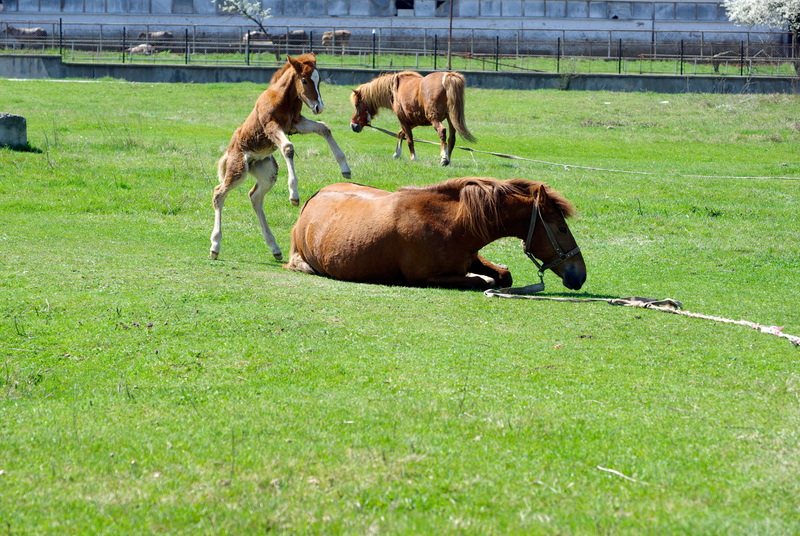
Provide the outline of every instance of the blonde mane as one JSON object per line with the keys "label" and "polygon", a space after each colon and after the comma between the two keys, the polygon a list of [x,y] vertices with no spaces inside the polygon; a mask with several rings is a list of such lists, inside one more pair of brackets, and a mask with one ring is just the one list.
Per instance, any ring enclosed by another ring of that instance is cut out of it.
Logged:
{"label": "blonde mane", "polygon": [[493,178],[475,177],[453,178],[444,182],[423,187],[421,188],[440,192],[458,190],[460,204],[456,218],[462,224],[470,231],[483,238],[489,238],[488,227],[500,221],[499,200],[508,196],[532,197],[534,193],[540,186],[544,186],[549,201],[567,218],[574,216],[575,212],[574,206],[564,197],[545,183],[523,179],[498,180]]}
{"label": "blonde mane", "polygon": [[403,71],[398,73],[391,73],[380,76],[371,81],[361,85],[350,95],[350,100],[355,108],[359,100],[366,105],[370,115],[376,116],[380,108],[392,108],[400,78],[409,76],[422,79],[422,75],[413,71]]}

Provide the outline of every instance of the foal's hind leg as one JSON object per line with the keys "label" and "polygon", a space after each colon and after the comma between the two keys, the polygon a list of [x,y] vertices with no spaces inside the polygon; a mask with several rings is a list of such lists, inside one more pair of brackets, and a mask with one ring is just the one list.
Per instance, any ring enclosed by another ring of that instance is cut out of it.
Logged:
{"label": "foal's hind leg", "polygon": [[[410,159],[415,162],[417,159],[415,151],[413,138],[412,131],[412,126],[404,124],[401,124],[402,132],[406,140],[410,155]],[[401,140],[399,140],[397,153],[395,157],[399,157],[399,153]]]}
{"label": "foal's hind leg", "polygon": [[452,124],[448,116],[447,120],[448,122],[449,131],[447,147],[447,156],[448,162],[450,161],[455,144],[456,138],[456,131]]}
{"label": "foal's hind leg", "polygon": [[236,152],[232,153],[226,152],[221,158],[218,163],[218,175],[220,184],[215,187],[212,199],[212,203],[215,211],[215,219],[214,228],[211,235],[211,242],[210,255],[212,259],[216,259],[220,253],[222,234],[222,225],[221,221],[224,202],[229,192],[241,184],[246,176],[247,170],[247,164],[243,154]]}
{"label": "foal's hind leg", "polygon": [[264,240],[276,260],[282,260],[282,253],[268,225],[263,208],[263,201],[266,194],[274,185],[277,179],[278,167],[274,157],[271,155],[265,159],[251,163],[249,167],[249,173],[256,179],[256,183],[250,191],[249,194],[252,206],[256,213]]}

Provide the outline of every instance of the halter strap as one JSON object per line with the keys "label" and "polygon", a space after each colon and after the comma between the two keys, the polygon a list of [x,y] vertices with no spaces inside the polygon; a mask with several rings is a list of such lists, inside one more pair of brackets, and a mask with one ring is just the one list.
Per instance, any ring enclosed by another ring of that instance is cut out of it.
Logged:
{"label": "halter strap", "polygon": [[[580,252],[580,247],[577,246],[565,254],[556,240],[552,231],[544,220],[538,202],[538,197],[533,201],[533,207],[527,237],[524,243],[524,251],[526,255],[537,267],[540,281],[543,281],[543,276],[545,271],[559,265]],[[556,259],[546,264],[540,263],[534,256],[530,249],[531,242],[538,218],[542,220],[542,224],[552,245],[558,256]]]}

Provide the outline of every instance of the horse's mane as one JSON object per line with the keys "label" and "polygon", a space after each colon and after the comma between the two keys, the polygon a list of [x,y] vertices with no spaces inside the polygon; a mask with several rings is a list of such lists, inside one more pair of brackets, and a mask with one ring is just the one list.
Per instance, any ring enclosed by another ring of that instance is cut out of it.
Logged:
{"label": "horse's mane", "polygon": [[[288,69],[292,68],[290,62],[287,60],[283,67],[274,73],[270,81],[269,85],[275,84],[283,75]],[[316,59],[314,53],[305,53],[297,56],[293,58],[293,59],[302,63],[312,63],[316,66]]]}
{"label": "horse's mane", "polygon": [[565,218],[573,217],[576,212],[574,206],[558,192],[545,183],[523,179],[498,180],[493,178],[474,177],[453,178],[443,182],[421,188],[441,192],[454,190],[459,192],[460,206],[456,217],[469,231],[488,239],[488,226],[497,222],[500,218],[499,207],[499,200],[508,196],[532,197],[539,186],[544,186],[548,199],[561,211]]}
{"label": "horse's mane", "polygon": [[[391,108],[394,101],[399,79],[403,77],[409,76],[417,78],[423,78],[421,74],[413,71],[401,71],[403,72],[385,74],[378,77],[367,83],[360,85],[356,90],[359,94],[360,98],[366,105],[372,116],[377,115],[379,108]],[[356,107],[356,94],[352,93],[350,97],[352,105]]]}

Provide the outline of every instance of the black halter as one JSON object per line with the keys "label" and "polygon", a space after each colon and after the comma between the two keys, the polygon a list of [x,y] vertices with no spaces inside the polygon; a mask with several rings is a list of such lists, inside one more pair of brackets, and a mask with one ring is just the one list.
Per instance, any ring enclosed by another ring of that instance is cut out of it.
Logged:
{"label": "black halter", "polygon": [[[540,279],[543,283],[543,276],[545,271],[559,265],[580,252],[580,248],[577,246],[571,251],[564,253],[556,240],[554,235],[550,228],[544,220],[539,207],[538,199],[534,199],[531,220],[526,241],[524,243],[524,252],[533,263],[537,266]],[[542,224],[552,245],[558,256],[556,259],[544,265],[538,261],[530,250],[530,245],[538,218],[542,220]]]}

